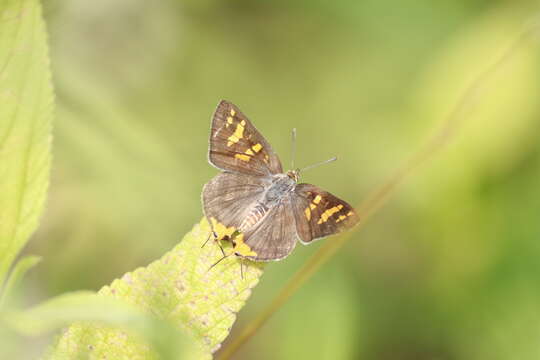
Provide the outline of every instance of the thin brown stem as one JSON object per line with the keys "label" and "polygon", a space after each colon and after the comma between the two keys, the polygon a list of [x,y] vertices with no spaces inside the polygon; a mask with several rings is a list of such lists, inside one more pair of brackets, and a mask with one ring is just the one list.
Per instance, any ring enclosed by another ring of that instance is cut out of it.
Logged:
{"label": "thin brown stem", "polygon": [[357,209],[360,220],[354,231],[350,231],[339,236],[331,241],[327,241],[288,282],[266,309],[242,330],[239,336],[234,339],[228,346],[224,348],[218,358],[220,360],[229,360],[241,346],[247,342],[286,301],[325,263],[348,241],[354,233],[363,228],[369,218],[382,207],[401,184],[421,165],[444,147],[456,132],[460,124],[473,107],[487,79],[495,73],[515,52],[525,38],[533,32],[536,27],[530,27],[492,64],[473,81],[464,91],[455,105],[442,122],[438,130],[427,140],[423,146],[406,161],[402,167],[397,169],[388,179],[370,193]]}

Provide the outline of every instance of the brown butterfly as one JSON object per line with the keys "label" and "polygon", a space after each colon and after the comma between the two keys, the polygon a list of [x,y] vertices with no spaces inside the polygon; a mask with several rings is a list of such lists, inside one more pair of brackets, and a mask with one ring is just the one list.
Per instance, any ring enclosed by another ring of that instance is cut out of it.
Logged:
{"label": "brown butterfly", "polygon": [[210,222],[217,240],[227,238],[232,241],[235,255],[255,261],[280,260],[289,255],[298,241],[304,244],[308,244],[315,240],[334,234],[354,226],[359,220],[353,208],[344,201],[314,185],[298,182],[300,170],[296,169],[283,172],[281,162],[269,144],[243,113],[233,104],[224,100],[219,103],[213,117],[209,145],[209,162],[222,171],[204,186],[202,195],[204,212]]}

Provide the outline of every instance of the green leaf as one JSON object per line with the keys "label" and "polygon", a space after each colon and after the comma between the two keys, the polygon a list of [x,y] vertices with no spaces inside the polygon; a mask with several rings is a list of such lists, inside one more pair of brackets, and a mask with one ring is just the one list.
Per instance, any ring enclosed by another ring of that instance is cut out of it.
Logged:
{"label": "green leaf", "polygon": [[53,93],[49,63],[45,25],[41,15],[41,6],[37,0],[0,0],[0,285],[4,280],[8,270],[17,255],[37,226],[43,207],[49,180],[51,131],[53,108]]}
{"label": "green leaf", "polygon": [[[177,246],[158,260],[145,267],[126,274],[99,291],[99,296],[122,300],[145,312],[167,320],[186,331],[194,338],[198,348],[202,349],[208,359],[220,346],[221,342],[227,337],[236,318],[236,314],[242,307],[262,274],[263,264],[242,260],[234,256],[229,256],[212,268],[210,267],[223,257],[220,248],[211,240],[203,247],[210,234],[210,227],[204,218]],[[50,355],[50,359],[83,357],[98,358],[102,354],[115,354],[114,358],[145,359],[154,358],[151,351],[135,339],[128,336],[121,330],[81,324],[76,324],[69,327],[60,338],[54,350]],[[223,249],[229,255],[232,250],[228,242]]]}
{"label": "green leaf", "polygon": [[30,269],[40,262],[41,258],[37,256],[26,256],[19,260],[14,267],[7,280],[5,286],[0,295],[0,309],[2,309],[4,304],[12,297],[13,293],[26,273]]}
{"label": "green leaf", "polygon": [[[201,355],[193,345],[193,341],[171,324],[141,311],[136,307],[110,297],[97,296],[94,292],[80,291],[59,296],[25,311],[4,313],[2,317],[3,321],[21,334],[32,336],[43,334],[67,325],[74,321],[84,321],[85,325],[78,326],[80,330],[86,329],[84,334],[87,345],[93,356],[100,358],[105,354],[110,358],[127,358],[123,350],[115,351],[115,346],[104,347],[102,354],[99,348],[93,349],[92,343],[99,340],[92,336],[92,329],[100,329],[106,326],[121,326],[130,330],[133,338],[139,337],[149,342],[155,350],[160,359],[181,359],[194,358]],[[102,340],[109,343],[119,344],[126,342],[127,336],[122,332],[117,332],[117,336],[112,336]],[[67,352],[63,354],[57,353],[56,358],[66,358],[73,359],[81,354],[76,355],[71,352]],[[139,353],[144,353],[147,349],[140,349]],[[136,356],[129,356],[128,358],[137,358]]]}

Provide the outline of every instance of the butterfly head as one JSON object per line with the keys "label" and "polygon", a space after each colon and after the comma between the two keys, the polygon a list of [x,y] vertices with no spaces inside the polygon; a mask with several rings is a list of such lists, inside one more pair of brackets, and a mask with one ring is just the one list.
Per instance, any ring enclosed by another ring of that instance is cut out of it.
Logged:
{"label": "butterfly head", "polygon": [[295,170],[290,170],[286,173],[288,177],[292,179],[296,182],[298,182],[300,173],[300,169],[293,169]]}

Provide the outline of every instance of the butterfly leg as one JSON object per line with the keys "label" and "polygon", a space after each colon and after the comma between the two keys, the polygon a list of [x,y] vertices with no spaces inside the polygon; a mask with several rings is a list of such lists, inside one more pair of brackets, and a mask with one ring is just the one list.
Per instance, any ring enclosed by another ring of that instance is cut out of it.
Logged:
{"label": "butterfly leg", "polygon": [[227,257],[231,255],[232,254],[227,255],[223,254],[225,255],[222,257],[209,267],[207,271],[208,272],[222,261],[227,258]]}
{"label": "butterfly leg", "polygon": [[229,236],[225,235],[221,240],[219,239],[217,234],[215,231],[211,231],[208,238],[203,245],[203,246],[207,243],[210,238],[211,234],[212,235],[214,236],[214,240],[219,247],[221,251],[223,256],[208,268],[207,272],[217,265],[222,261],[231,255],[235,253],[231,251],[231,253],[227,255],[224,250],[222,246],[220,241],[223,240],[229,240]]}
{"label": "butterfly leg", "polygon": [[[217,234],[213,233],[216,235],[215,239],[216,243],[219,247],[224,257],[225,256],[226,256],[223,246],[222,247],[221,243],[219,239],[217,239]],[[224,239],[223,237],[223,240],[227,240],[228,239],[225,239],[229,237],[225,237]]]}
{"label": "butterfly leg", "polygon": [[214,231],[210,231],[208,237],[204,243],[202,244],[201,248],[205,248],[204,247],[208,242],[213,234],[215,240],[216,237],[217,239],[217,235]]}
{"label": "butterfly leg", "polygon": [[241,278],[243,281],[244,277],[243,264],[243,260],[240,256],[239,260],[240,264],[240,270]]}
{"label": "butterfly leg", "polygon": [[[221,244],[217,234],[215,231],[211,230],[208,236],[208,237],[202,245],[201,248],[205,248],[204,247],[208,242],[213,235],[213,237],[215,242],[219,247],[223,255],[224,256],[225,256],[225,252]],[[227,236],[222,239],[227,240]]]}

